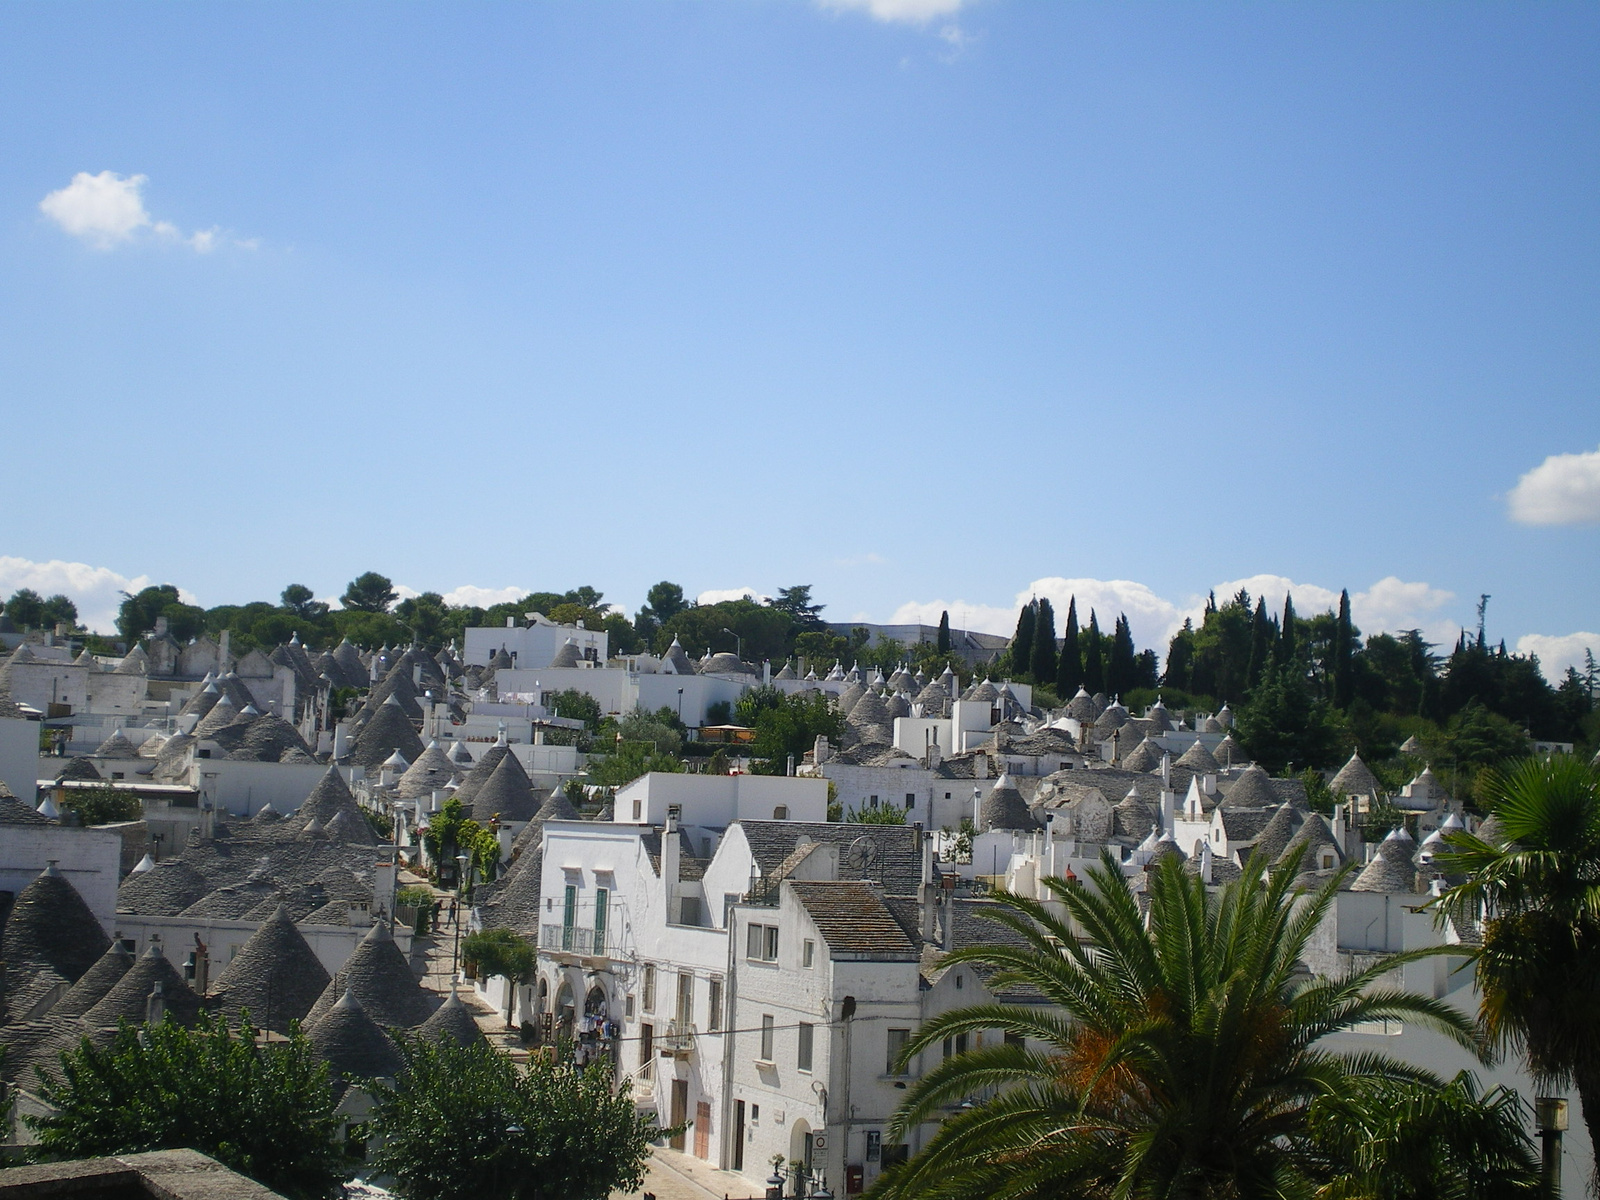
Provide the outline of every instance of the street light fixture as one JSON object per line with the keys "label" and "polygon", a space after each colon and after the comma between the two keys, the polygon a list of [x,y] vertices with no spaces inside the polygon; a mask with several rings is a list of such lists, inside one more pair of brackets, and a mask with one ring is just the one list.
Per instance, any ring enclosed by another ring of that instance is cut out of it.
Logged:
{"label": "street light fixture", "polygon": [[742,663],[742,637],[727,627],[723,627],[720,631],[736,638],[736,655]]}
{"label": "street light fixture", "polygon": [[464,904],[464,895],[470,858],[467,854],[456,855],[458,870],[458,896],[456,905],[454,943],[452,969],[452,978],[459,972],[460,933]]}

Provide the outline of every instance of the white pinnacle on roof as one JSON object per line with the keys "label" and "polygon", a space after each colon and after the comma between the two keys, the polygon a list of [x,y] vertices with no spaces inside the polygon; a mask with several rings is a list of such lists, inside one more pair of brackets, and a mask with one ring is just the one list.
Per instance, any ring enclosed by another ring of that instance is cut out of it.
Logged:
{"label": "white pinnacle on roof", "polygon": [[397,749],[384,761],[383,766],[403,771],[407,767],[410,765],[403,755]]}
{"label": "white pinnacle on roof", "polygon": [[146,853],[130,872],[130,874],[142,874],[154,869],[156,864],[150,854]]}
{"label": "white pinnacle on roof", "polygon": [[50,796],[47,795],[42,802],[38,805],[37,810],[41,815],[51,820],[57,820],[60,816],[60,811],[54,803]]}

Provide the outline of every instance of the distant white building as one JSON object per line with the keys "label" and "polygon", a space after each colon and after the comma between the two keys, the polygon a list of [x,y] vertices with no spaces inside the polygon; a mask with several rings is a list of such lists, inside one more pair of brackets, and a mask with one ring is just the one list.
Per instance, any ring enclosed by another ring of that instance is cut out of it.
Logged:
{"label": "distant white building", "polygon": [[510,664],[522,669],[538,669],[551,666],[567,643],[573,644],[577,659],[598,665],[606,663],[608,656],[608,635],[604,629],[589,630],[579,625],[560,625],[537,613],[527,615],[527,624],[518,624],[514,618],[508,618],[505,627],[469,627],[464,632],[464,647],[461,660],[464,665],[489,666],[502,653],[510,659]]}

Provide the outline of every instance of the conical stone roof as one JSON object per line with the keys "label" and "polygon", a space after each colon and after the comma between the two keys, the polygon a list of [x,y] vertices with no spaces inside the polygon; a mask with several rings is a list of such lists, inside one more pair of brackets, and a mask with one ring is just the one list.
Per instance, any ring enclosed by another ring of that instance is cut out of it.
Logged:
{"label": "conical stone roof", "polygon": [[386,759],[397,750],[411,763],[423,756],[424,748],[408,716],[399,703],[391,697],[380,706],[358,735],[349,760],[375,774]]}
{"label": "conical stone roof", "polygon": [[1205,747],[1202,741],[1197,738],[1191,746],[1175,761],[1174,765],[1184,767],[1197,774],[1217,774],[1220,770],[1219,764]]}
{"label": "conical stone roof", "polygon": [[1231,808],[1253,808],[1276,807],[1280,800],[1268,774],[1260,766],[1252,765],[1241,773],[1226,793],[1225,800]]}
{"label": "conical stone roof", "polygon": [[848,718],[856,705],[867,693],[867,689],[858,682],[851,682],[840,692],[836,700],[836,706],[841,714]]}
{"label": "conical stone roof", "polygon": [[222,695],[191,731],[192,735],[199,739],[213,738],[222,730],[230,726],[239,715],[241,709],[232,702],[226,695]]}
{"label": "conical stone roof", "polygon": [[354,646],[345,638],[331,653],[341,670],[343,676],[335,680],[343,686],[361,689],[369,686],[370,677],[368,668],[362,661]]}
{"label": "conical stone roof", "polygon": [[509,747],[502,742],[497,742],[486,750],[471,767],[453,797],[465,807],[470,807],[477,793],[489,779],[504,757],[509,754]]}
{"label": "conical stone roof", "polygon": [[125,655],[113,669],[112,673],[122,675],[147,675],[149,671],[149,664],[148,657],[140,645],[135,644],[131,650]]}
{"label": "conical stone roof", "polygon": [[4,794],[0,796],[0,825],[48,825],[52,823],[49,818],[16,798],[7,788]]}
{"label": "conical stone roof", "polygon": [[94,766],[90,759],[83,756],[73,756],[65,765],[55,778],[60,781],[104,782],[104,778]]}
{"label": "conical stone roof", "polygon": [[192,906],[213,889],[204,876],[180,857],[156,864],[151,870],[130,875],[119,888],[117,894],[117,911],[150,916],[175,916]]}
{"label": "conical stone roof", "polygon": [[111,941],[79,893],[52,864],[17,895],[0,939],[0,956],[7,968],[8,980],[14,977],[11,972],[48,967],[72,984],[82,977],[105,952]]}
{"label": "conical stone roof", "polygon": [[47,1012],[51,1020],[76,1018],[85,1014],[104,998],[112,988],[135,964],[135,957],[119,942],[113,942],[103,955]]}
{"label": "conical stone roof", "polygon": [[328,1063],[333,1074],[347,1081],[377,1078],[394,1078],[404,1066],[400,1050],[351,993],[346,992],[328,1006],[328,1010],[317,1019],[307,1023],[305,1033],[315,1053]]}
{"label": "conical stone roof", "polygon": [[137,759],[139,755],[136,748],[119,727],[108,737],[101,742],[94,752],[94,757],[106,759],[127,760]]}
{"label": "conical stone roof", "polygon": [[282,903],[243,946],[215,981],[212,992],[231,1026],[238,1024],[245,1010],[254,1025],[287,1035],[291,1021],[304,1019],[331,981],[328,973],[292,920],[288,910]]}
{"label": "conical stone roof", "polygon": [[1257,836],[1252,851],[1264,855],[1268,863],[1275,863],[1281,856],[1294,837],[1301,823],[1300,815],[1289,803],[1283,803]]}
{"label": "conical stone roof", "polygon": [[431,1015],[435,1006],[432,994],[423,989],[393,938],[386,921],[378,920],[372,927],[314,1004],[307,1019],[309,1023],[319,1021],[347,993],[353,994],[370,1017],[381,1025],[408,1028],[418,1026]]}
{"label": "conical stone roof", "polygon": [[435,741],[430,743],[419,758],[408,767],[397,783],[397,792],[402,799],[414,799],[428,795],[434,790],[441,790],[458,778],[458,770]]}
{"label": "conical stone roof", "polygon": [[[331,765],[303,803],[299,812],[307,821],[316,820],[324,829],[341,813],[351,819],[350,836],[346,839],[365,844],[375,844],[376,840],[361,809],[338,767]],[[361,831],[366,830],[364,838]]]}
{"label": "conical stone roof", "polygon": [[1121,765],[1123,770],[1148,773],[1160,767],[1163,752],[1150,737],[1146,736],[1143,741],[1124,757]]}
{"label": "conical stone roof", "polygon": [[1328,786],[1331,793],[1341,800],[1351,795],[1366,796],[1377,796],[1381,790],[1381,784],[1356,751],[1331,779]]}
{"label": "conical stone roof", "polygon": [[1415,842],[1402,828],[1396,828],[1379,844],[1375,857],[1365,866],[1351,886],[1351,891],[1393,893],[1409,893],[1415,890],[1415,869],[1413,861],[1416,849]]}
{"label": "conical stone roof", "polygon": [[468,808],[473,819],[483,825],[498,815],[504,821],[520,822],[532,819],[540,805],[527,774],[514,754],[506,753],[488,779],[472,798]]}
{"label": "conical stone roof", "polygon": [[1225,768],[1229,768],[1239,766],[1249,761],[1242,748],[1229,732],[1224,737],[1212,753],[1215,760]]}
{"label": "conical stone roof", "polygon": [[980,807],[980,830],[1023,830],[1036,828],[1037,824],[1020,792],[1012,782],[1009,774],[1002,774],[983,801]]}
{"label": "conical stone roof", "polygon": [[419,1027],[419,1032],[423,1037],[431,1039],[444,1039],[464,1047],[482,1039],[482,1034],[475,1019],[452,987],[450,994],[443,1004]]}
{"label": "conical stone roof", "polygon": [[1301,860],[1301,872],[1320,870],[1320,861],[1325,848],[1334,853],[1334,864],[1343,865],[1345,853],[1334,837],[1325,818],[1319,814],[1312,812],[1305,814],[1298,830],[1285,849],[1280,859],[1304,845],[1305,851]]}
{"label": "conical stone roof", "polygon": [[122,1020],[137,1025],[145,1021],[150,997],[157,984],[161,986],[167,1017],[182,1025],[192,1025],[200,1012],[200,1000],[165,956],[158,945],[152,942],[148,948],[95,1005],[83,1015],[83,1023],[93,1029],[112,1029]]}

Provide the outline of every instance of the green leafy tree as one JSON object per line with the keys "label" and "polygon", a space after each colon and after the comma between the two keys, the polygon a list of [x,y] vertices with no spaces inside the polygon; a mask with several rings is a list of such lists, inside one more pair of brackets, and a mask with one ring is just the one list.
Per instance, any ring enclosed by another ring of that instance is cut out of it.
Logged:
{"label": "green leafy tree", "polygon": [[992,965],[997,984],[1034,990],[1050,1007],[992,1003],[952,1011],[926,1022],[906,1047],[901,1062],[938,1052],[944,1040],[1001,1030],[1007,1038],[939,1061],[915,1083],[892,1123],[897,1137],[959,1105],[920,1154],[876,1185],[878,1197],[1168,1197],[1201,1200],[1306,1195],[1329,1174],[1327,1157],[1316,1144],[1313,1109],[1324,1098],[1354,1099],[1363,1088],[1389,1083],[1441,1087],[1428,1073],[1377,1054],[1341,1055],[1318,1043],[1366,1021],[1400,1019],[1435,1031],[1481,1055],[1472,1023],[1447,1002],[1386,986],[1386,974],[1427,952],[1382,957],[1337,979],[1307,979],[1302,964],[1309,943],[1337,900],[1339,878],[1308,897],[1293,888],[1298,853],[1275,872],[1253,856],[1239,878],[1214,891],[1169,857],[1149,876],[1148,917],[1110,854],[1090,870],[1087,885],[1049,878],[1052,904],[1003,893],[987,916],[1007,931],[1004,940],[957,949],[944,962]]}
{"label": "green leafy tree", "polygon": [[[788,656],[798,628],[793,619],[784,611],[745,599],[684,608],[664,622],[655,637],[655,650],[664,653],[675,635],[688,654],[698,656],[709,650],[734,651],[738,640],[745,661],[780,660]],[[734,636],[724,633],[724,629],[732,630]]]}
{"label": "green leafy tree", "polygon": [[1276,654],[1276,662],[1281,665],[1293,665],[1299,663],[1299,650],[1297,642],[1297,618],[1290,593],[1286,595]]}
{"label": "green leafy tree", "polygon": [[811,585],[797,585],[780,589],[771,606],[789,616],[799,630],[816,629],[824,625],[819,614],[825,606],[812,602]]}
{"label": "green leafy tree", "polygon": [[298,1198],[326,1197],[344,1174],[342,1151],[334,1138],[339,1124],[327,1072],[295,1025],[287,1041],[258,1045],[249,1034],[231,1031],[224,1019],[203,1017],[189,1030],[170,1021],[134,1028],[123,1023],[109,1044],[99,1049],[87,1039],[62,1055],[60,1079],[40,1074],[39,1092],[55,1115],[24,1118],[38,1136],[41,1151],[51,1158],[70,1159],[180,1148],[194,1148],[276,1191]]}
{"label": "green leafy tree", "polygon": [[860,824],[904,826],[907,811],[891,804],[885,804],[876,808],[866,807],[858,809],[854,808],[848,809],[843,818],[845,822]]}
{"label": "green leafy tree", "polygon": [[1187,692],[1191,686],[1195,649],[1195,634],[1191,618],[1185,618],[1183,625],[1169,642],[1165,669],[1162,681],[1167,687]]}
{"label": "green leafy tree", "polygon": [[1277,665],[1266,675],[1238,714],[1236,732],[1245,749],[1264,769],[1277,774],[1293,763],[1303,766],[1332,767],[1345,752],[1343,736],[1326,703],[1313,699],[1303,674],[1297,666]]}
{"label": "green leafy tree", "polygon": [[[515,984],[526,983],[532,979],[538,956],[529,942],[509,929],[495,928],[472,933],[462,940],[460,950],[462,962],[475,974],[485,977],[499,976]],[[516,990],[508,988],[507,1028],[512,1028]]]}
{"label": "green leafy tree", "polygon": [[302,584],[292,583],[283,589],[280,598],[282,607],[298,618],[321,618],[330,610],[327,603],[316,600],[312,589]]}
{"label": "green leafy tree", "polygon": [[63,806],[75,814],[82,825],[91,826],[139,820],[143,814],[142,803],[137,795],[124,789],[112,787],[80,787],[68,790]]}
{"label": "green leafy tree", "polygon": [[754,757],[752,768],[758,773],[785,774],[790,756],[798,765],[805,753],[813,749],[817,736],[825,736],[835,745],[840,741],[843,718],[821,692],[812,691],[785,695],[778,693],[776,702],[755,710],[751,726],[757,731],[752,750]]}
{"label": "green leafy tree", "polygon": [[1494,843],[1461,831],[1448,836],[1450,853],[1437,859],[1445,873],[1465,876],[1466,881],[1448,890],[1437,907],[1441,918],[1449,914],[1482,922],[1482,943],[1472,954],[1481,1001],[1480,1019],[1493,1044],[1521,1053],[1535,1079],[1550,1086],[1576,1085],[1591,1138],[1600,1137],[1600,771],[1573,756],[1558,755],[1545,759],[1528,759],[1506,770],[1487,772],[1480,780],[1479,798],[1492,808],[1501,830]]}
{"label": "green leafy tree", "polygon": [[1048,598],[1039,598],[1036,608],[1031,648],[1027,668],[1035,682],[1044,687],[1053,687],[1056,678],[1059,662],[1056,641],[1055,619],[1051,602]]}
{"label": "green leafy tree", "polygon": [[19,588],[5,603],[3,611],[18,629],[28,629],[40,627],[43,621],[43,599],[35,590],[28,588]]}
{"label": "green leafy tree", "polygon": [[635,1192],[642,1184],[650,1143],[663,1135],[651,1115],[638,1112],[627,1092],[615,1093],[609,1068],[601,1063],[581,1071],[549,1054],[535,1054],[524,1070],[481,1041],[464,1048],[444,1040],[404,1039],[406,1066],[393,1088],[378,1086],[372,1128],[382,1143],[373,1163],[378,1172],[395,1178],[399,1192],[410,1200],[602,1200],[616,1192]]}
{"label": "green leafy tree", "polygon": [[682,773],[685,769],[681,760],[671,755],[660,752],[651,742],[623,741],[615,752],[601,757],[591,757],[588,768],[588,777],[591,784],[612,788],[620,787],[648,773]]}
{"label": "green leafy tree", "polygon": [[341,599],[343,607],[350,610],[369,613],[386,613],[397,598],[390,579],[376,572],[368,571],[359,576],[348,585]]}
{"label": "green leafy tree", "polygon": [[591,734],[598,731],[604,718],[604,714],[598,701],[588,694],[576,689],[566,689],[554,694],[550,699],[549,706],[555,715],[569,719],[582,720]]}
{"label": "green leafy tree", "polygon": [[950,654],[952,645],[950,624],[948,611],[942,611],[937,634],[937,651],[940,656],[946,656]]}
{"label": "green leafy tree", "polygon": [[1266,610],[1264,598],[1258,598],[1250,626],[1250,650],[1245,682],[1248,688],[1256,686],[1270,665],[1276,644],[1276,629]]}
{"label": "green leafy tree", "polygon": [[444,644],[448,611],[442,595],[436,592],[424,592],[417,596],[408,598],[396,605],[394,615],[408,629],[411,639],[429,649],[435,650]]}
{"label": "green leafy tree", "polygon": [[122,593],[124,597],[116,623],[119,634],[130,647],[155,628],[157,618],[166,617],[171,635],[181,642],[195,636],[204,626],[205,610],[184,603],[176,586],[169,584],[149,586],[136,594]]}

